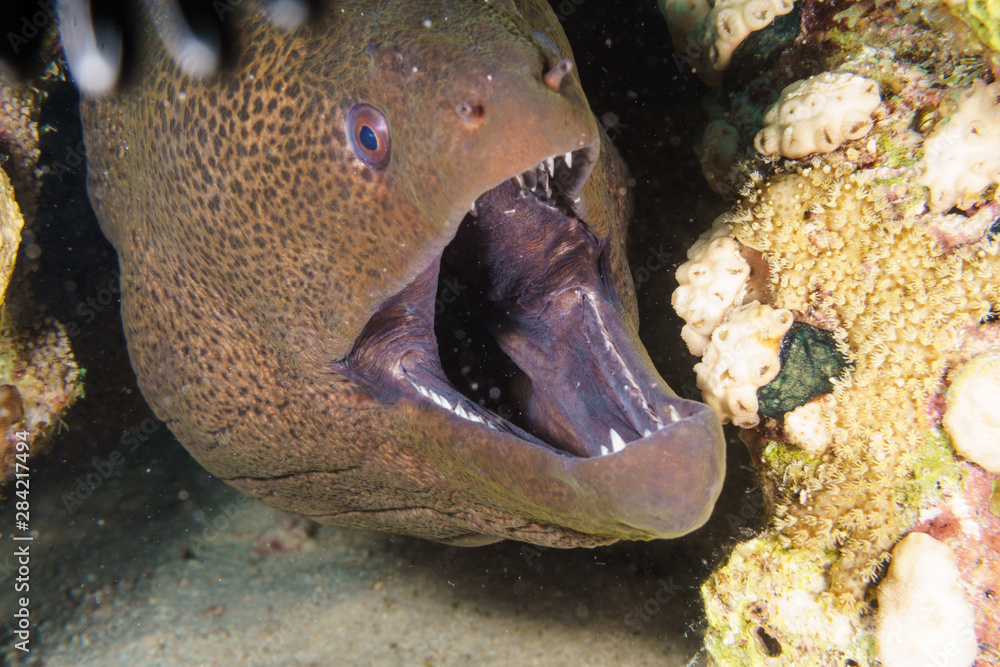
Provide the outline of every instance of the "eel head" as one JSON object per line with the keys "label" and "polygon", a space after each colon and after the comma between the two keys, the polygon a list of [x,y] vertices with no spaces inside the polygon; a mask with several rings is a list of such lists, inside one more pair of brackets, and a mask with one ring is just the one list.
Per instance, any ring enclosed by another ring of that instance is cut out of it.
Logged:
{"label": "eel head", "polygon": [[658,374],[639,340],[635,297],[624,252],[630,206],[626,170],[586,103],[567,41],[547,3],[524,2],[342,3],[304,30],[289,34],[242,14],[244,42],[232,70],[200,81],[190,80],[152,46],[145,55],[155,74],[150,82],[109,98],[83,102],[92,201],[124,267],[123,320],[141,387],[156,411],[204,466],[255,498],[324,523],[401,532],[462,545],[508,538],[561,547],[679,536],[704,524],[721,489],[725,455],[720,423],[705,405],[677,397]]}

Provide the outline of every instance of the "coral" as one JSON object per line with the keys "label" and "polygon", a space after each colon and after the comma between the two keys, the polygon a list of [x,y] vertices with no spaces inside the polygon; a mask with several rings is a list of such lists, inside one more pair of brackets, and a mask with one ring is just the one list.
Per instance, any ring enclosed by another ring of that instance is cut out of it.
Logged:
{"label": "coral", "polygon": [[702,390],[705,402],[715,411],[723,423],[731,421],[741,427],[754,427],[759,423],[757,389],[771,381],[779,371],[779,348],[782,337],[792,324],[793,318],[789,310],[777,310],[755,301],[750,304],[732,309],[726,321],[715,329],[702,359],[695,367],[698,388]]}
{"label": "coral", "polygon": [[764,117],[764,127],[756,136],[754,142],[758,152],[766,156],[779,154],[787,158],[799,158],[815,153],[829,153],[848,141],[862,138],[870,132],[873,126],[872,114],[881,102],[878,84],[874,81],[846,72],[825,72],[817,76],[795,82],[783,89],[777,102],[768,109]]}
{"label": "coral", "polygon": [[793,8],[795,0],[718,0],[703,22],[701,43],[708,47],[708,59],[715,70],[723,70],[729,65],[733,52],[753,32],[765,28],[778,16],[788,14]]}
{"label": "coral", "polygon": [[1000,4],[995,0],[944,0],[944,4],[950,8],[953,13],[967,23],[973,30],[980,41],[995,52],[1000,52]]}
{"label": "coral", "polygon": [[807,167],[796,173],[782,174],[755,185],[729,221],[735,237],[743,244],[761,252],[768,263],[773,306],[794,310],[798,317],[833,331],[854,368],[835,382],[824,414],[834,442],[814,471],[773,470],[776,505],[774,526],[781,532],[782,544],[816,552],[837,548],[840,556],[831,570],[832,590],[845,605],[855,605],[905,523],[898,506],[897,489],[909,475],[924,433],[932,425],[928,406],[939,391],[946,369],[965,358],[977,340],[989,338],[990,324],[980,324],[1000,300],[1000,243],[990,237],[945,251],[929,232],[931,215],[904,218],[903,213],[875,195],[859,174],[837,174],[833,169]]}
{"label": "coral", "polygon": [[990,472],[1000,474],[1000,414],[997,409],[1000,404],[1000,354],[984,354],[973,359],[963,366],[952,382],[946,394],[947,407],[943,419],[943,426],[949,434],[957,452]]}
{"label": "coral", "polygon": [[924,142],[924,157],[919,166],[921,173],[917,181],[931,190],[930,205],[938,210],[946,210],[956,206],[963,209],[971,208],[984,189],[1000,181],[1000,82],[988,86],[981,80],[976,80],[972,86],[962,91],[959,97],[958,110]]}
{"label": "coral", "polygon": [[[939,4],[902,0],[876,3],[803,3],[797,39],[775,57],[761,36],[740,47],[740,83],[710,95],[712,117],[726,119],[738,137],[755,137],[765,124],[759,105],[793,83],[826,71],[866,80],[870,93],[862,140],[846,141],[824,153],[781,152],[780,137],[770,136],[770,156],[740,144],[728,178],[741,192],[732,212],[713,223],[717,229],[728,225],[751,272],[732,309],[751,299],[793,313],[796,327],[806,323],[823,332],[825,352],[836,351],[846,363],[840,377],[818,365],[781,357],[782,369],[799,373],[756,392],[762,416],[757,426],[739,431],[757,470],[765,501],[765,527],[716,570],[702,591],[708,613],[707,648],[711,663],[752,665],[875,665],[873,586],[884,573],[890,550],[901,536],[919,530],[947,543],[957,554],[960,582],[974,610],[981,653],[976,666],[1000,665],[1000,603],[1000,480],[956,454],[943,427],[949,386],[956,389],[965,366],[977,356],[1000,354],[1000,241],[997,234],[1000,203],[987,184],[968,194],[958,191],[954,200],[966,208],[955,212],[947,202],[928,208],[928,188],[919,183],[936,136],[945,136],[962,103],[961,90],[985,90],[976,80],[996,81],[999,60],[969,41],[969,28]],[[826,627],[800,628],[795,609],[770,603],[797,595],[847,620],[852,649],[847,651]],[[998,153],[967,150],[952,174],[974,172]],[[801,382],[833,391],[784,413],[813,392],[792,399]],[[980,112],[994,102],[979,92]],[[759,63],[757,77],[747,71]]]}
{"label": "coral", "polygon": [[14,266],[21,237],[21,233],[24,223],[20,210],[14,198],[13,190],[5,173],[0,169],[0,305],[2,303]]}
{"label": "coral", "polygon": [[929,474],[927,482],[939,486],[940,490],[933,503],[923,503],[921,509],[921,522],[914,527],[914,531],[924,532],[949,546],[955,554],[960,586],[972,606],[975,617],[975,636],[980,645],[980,654],[976,663],[978,667],[1000,664],[1000,626],[997,622],[998,612],[996,591],[1000,590],[1000,480],[967,461],[956,462],[949,460],[946,465],[952,469],[935,479]]}
{"label": "coral", "polygon": [[31,440],[31,454],[35,455],[49,433],[59,423],[59,415],[82,395],[82,372],[78,367],[70,350],[69,339],[63,326],[50,319],[35,327],[27,328],[15,334],[5,331],[0,334],[0,387],[3,398],[0,413],[6,416],[2,422],[6,425],[0,443],[0,483],[13,473],[17,441],[15,431],[27,431]]}
{"label": "coral", "polygon": [[878,588],[879,611],[876,634],[879,658],[884,667],[906,667],[927,663],[949,667],[968,667],[976,658],[978,651],[973,610],[964,592],[959,586],[959,573],[954,552],[949,546],[924,533],[913,533],[901,539],[892,552],[892,561],[885,579]]}
{"label": "coral", "polygon": [[676,276],[680,285],[672,296],[671,302],[674,309],[686,322],[680,334],[693,355],[701,356],[713,332],[740,296],[750,275],[750,265],[739,255],[736,242],[730,236],[729,226],[719,223],[700,236],[687,252],[688,260],[677,269]]}
{"label": "coral", "polygon": [[830,332],[802,322],[795,322],[782,340],[780,355],[781,368],[777,376],[769,383],[758,391],[761,415],[778,418],[819,396],[829,393],[833,390],[833,380],[841,376],[847,367],[847,362]]}
{"label": "coral", "polygon": [[23,403],[19,392],[15,386],[7,384],[8,385],[0,385],[0,428],[5,432],[11,427],[21,422],[24,416]]}
{"label": "coral", "polygon": [[719,194],[726,195],[733,193],[733,188],[729,175],[735,163],[740,139],[738,130],[723,120],[717,119],[710,122],[703,133],[698,153],[702,171],[711,189]]}
{"label": "coral", "polygon": [[702,24],[712,8],[707,0],[658,0],[658,5],[667,22],[674,47],[678,52],[696,59],[700,53],[699,37]]}
{"label": "coral", "polygon": [[789,442],[798,446],[804,451],[815,456],[821,455],[832,443],[832,435],[826,426],[826,420],[823,413],[823,403],[820,399],[802,405],[784,415],[784,431]]}
{"label": "coral", "polygon": [[4,75],[0,72],[0,163],[10,176],[10,180],[21,201],[21,207],[27,215],[32,208],[39,186],[34,174],[40,156],[38,120],[41,102],[45,95],[32,85],[26,83],[12,84],[4,79]]}
{"label": "coral", "polygon": [[776,17],[788,14],[794,8],[794,0],[719,0],[713,4],[703,0],[658,0],[658,4],[668,24],[674,48],[692,62],[697,73],[708,85],[718,86],[721,82],[721,72],[727,68],[734,52],[752,33],[770,25]]}
{"label": "coral", "polygon": [[795,665],[801,667],[827,665],[848,665],[869,666],[874,664],[871,643],[865,639],[867,622],[835,608],[828,593],[828,584],[824,572],[832,560],[829,556],[816,558],[783,549],[774,540],[755,538],[737,545],[725,565],[715,571],[702,588],[709,628],[705,640],[708,651],[719,665],[765,666],[770,665]]}

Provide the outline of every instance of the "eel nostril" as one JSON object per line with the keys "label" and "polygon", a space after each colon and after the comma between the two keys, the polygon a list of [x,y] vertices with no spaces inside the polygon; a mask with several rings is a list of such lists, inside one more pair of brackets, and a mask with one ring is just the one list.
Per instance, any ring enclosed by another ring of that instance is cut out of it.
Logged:
{"label": "eel nostril", "polygon": [[573,69],[573,63],[568,59],[563,59],[554,67],[543,75],[543,81],[545,85],[555,92],[559,92],[563,78]]}
{"label": "eel nostril", "polygon": [[484,114],[484,110],[481,104],[473,100],[467,99],[458,103],[455,108],[456,113],[467,123],[477,125],[481,122]]}

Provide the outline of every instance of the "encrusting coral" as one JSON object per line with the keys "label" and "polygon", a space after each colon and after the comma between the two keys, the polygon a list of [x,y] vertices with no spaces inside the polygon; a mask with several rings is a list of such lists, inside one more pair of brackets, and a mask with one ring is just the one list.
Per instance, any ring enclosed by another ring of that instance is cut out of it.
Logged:
{"label": "encrusting coral", "polygon": [[713,3],[703,0],[658,0],[658,4],[668,24],[675,49],[691,60],[697,73],[708,85],[718,86],[721,82],[721,74],[729,65],[735,51],[752,33],[764,29],[778,17],[790,13],[794,7],[794,0],[718,0]]}
{"label": "encrusting coral", "polygon": [[720,194],[727,195],[731,193],[733,189],[729,183],[729,175],[736,161],[739,148],[739,134],[735,127],[720,119],[716,119],[710,122],[703,133],[698,151],[702,172],[711,188]]}
{"label": "encrusting coral", "polygon": [[917,181],[931,190],[930,204],[936,209],[946,210],[956,206],[963,209],[968,209],[988,186],[1000,184],[1000,81],[987,86],[983,80],[975,80],[972,86],[960,92],[958,110],[924,142],[924,157],[919,166],[921,173]]}
{"label": "encrusting coral", "polygon": [[0,420],[3,427],[0,444],[0,484],[13,474],[18,440],[16,431],[26,431],[29,435],[32,456],[37,454],[38,446],[46,441],[46,436],[60,424],[59,415],[83,394],[82,373],[72,355],[69,339],[63,326],[51,319],[20,333],[0,332]]}
{"label": "encrusting coral", "polygon": [[750,304],[733,308],[725,321],[713,331],[711,341],[705,349],[702,361],[695,366],[698,388],[702,390],[704,400],[716,413],[724,423],[732,422],[744,428],[756,426],[759,422],[757,393],[759,388],[768,384],[779,373],[779,349],[782,337],[793,323],[792,312],[783,309],[779,310],[755,301]]}
{"label": "encrusting coral", "polygon": [[33,209],[39,186],[35,173],[40,157],[38,119],[41,101],[46,94],[28,83],[15,83],[5,80],[4,74],[0,73],[0,163],[9,174],[11,183],[18,194],[22,209],[28,216]]}
{"label": "encrusting coral", "polygon": [[944,0],[944,4],[957,16],[968,24],[982,43],[995,52],[1000,52],[1000,4],[995,0]]}
{"label": "encrusting coral", "polygon": [[825,72],[819,75],[795,82],[783,89],[777,102],[768,109],[764,117],[764,126],[755,137],[755,146],[762,155],[768,156],[778,154],[787,158],[801,158],[814,153],[829,153],[847,141],[859,139],[869,133],[873,126],[872,114],[881,102],[877,82],[846,72]]}
{"label": "encrusting coral", "polygon": [[[862,136],[794,160],[775,150],[770,157],[744,146],[730,177],[740,201],[702,237],[726,248],[725,260],[737,257],[750,269],[737,287],[720,280],[733,300],[727,311],[699,320],[681,312],[700,340],[712,339],[711,321],[722,327],[738,308],[753,300],[791,313],[795,321],[785,339],[808,326],[809,340],[823,341],[814,360],[781,359],[783,370],[757,393],[759,424],[740,431],[756,464],[765,499],[766,526],[756,537],[739,545],[702,588],[708,617],[705,646],[716,664],[878,665],[875,615],[869,607],[894,545],[908,532],[923,531],[947,542],[958,556],[962,594],[975,613],[980,666],[1000,664],[996,627],[1000,561],[989,556],[1000,542],[1000,521],[990,513],[990,473],[957,456],[947,433],[948,416],[977,362],[1000,352],[1000,242],[996,234],[1000,205],[989,183],[957,196],[961,211],[934,205],[932,191],[919,183],[935,136],[945,135],[965,90],[982,90],[991,77],[981,59],[953,57],[967,41],[903,21],[897,11],[910,12],[912,3],[901,10],[891,4],[857,6],[855,13],[822,14],[837,21],[820,38],[856,49],[818,65],[810,34],[789,49],[784,68],[771,68],[715,115],[734,127],[738,136],[752,136],[763,124],[751,101],[774,98],[790,79],[825,71],[865,80],[871,93]],[[723,303],[709,297],[717,286],[709,280],[704,292],[685,294],[680,303]],[[972,431],[991,429],[991,412],[973,409]],[[839,29],[862,14],[872,31]],[[779,381],[786,366],[798,366],[798,378]],[[828,625],[798,622],[798,615],[827,619]],[[814,379],[817,387],[788,400]],[[701,289],[687,279],[685,291]]]}
{"label": "encrusting coral", "polygon": [[901,540],[892,551],[892,561],[885,578],[878,589],[879,612],[876,633],[879,657],[883,667],[910,667],[914,665],[931,664],[937,667],[967,667],[975,661],[978,651],[973,610],[960,585],[955,553],[949,546],[924,533],[912,533]]}
{"label": "encrusting coral", "polygon": [[14,198],[14,192],[7,177],[6,173],[0,170],[0,304],[2,304],[14,267],[21,236],[24,221],[19,208]]}
{"label": "encrusting coral", "polygon": [[678,268],[676,275],[680,285],[672,295],[671,302],[674,309],[686,322],[680,334],[692,354],[701,356],[710,340],[711,336],[729,310],[741,297],[750,275],[750,265],[740,256],[736,242],[729,235],[729,228],[720,224],[705,232],[687,252],[688,261]]}
{"label": "encrusting coral", "polygon": [[[866,583],[872,580],[889,547],[905,528],[898,496],[917,459],[925,432],[935,427],[927,407],[940,392],[947,368],[966,360],[979,343],[990,338],[993,325],[981,324],[1000,301],[1000,242],[988,236],[974,244],[947,249],[936,243],[932,214],[908,217],[877,195],[861,173],[839,174],[828,166],[779,175],[751,186],[742,205],[730,218],[736,240],[762,254],[768,264],[774,305],[794,311],[798,318],[834,332],[854,369],[833,382],[835,389],[823,405],[822,417],[833,438],[829,450],[813,469],[775,471],[781,477],[773,480],[776,502],[774,527],[780,531],[782,544],[812,551],[838,550],[839,556],[831,571],[831,590],[847,607],[860,603]],[[779,440],[767,446],[784,447]]]}
{"label": "encrusting coral", "polygon": [[[40,106],[47,94],[35,85],[60,76],[58,68],[50,68],[43,79],[11,85],[0,77],[0,175],[0,325],[0,486],[12,476],[15,463],[23,463],[29,454],[34,456],[48,441],[48,436],[60,423],[60,414],[83,394],[82,375],[70,349],[70,341],[63,326],[51,319],[35,320],[43,309],[33,305],[27,272],[15,266],[23,227],[31,222],[40,185],[38,163],[40,152],[38,147]],[[44,54],[51,58],[58,41],[53,39],[47,45]]]}
{"label": "encrusting coral", "polygon": [[701,40],[702,44],[708,47],[708,59],[714,69],[720,71],[728,67],[734,51],[751,33],[762,29],[771,24],[777,16],[788,14],[793,8],[795,0],[718,0],[705,19]]}
{"label": "encrusting coral", "polygon": [[989,472],[1000,474],[1000,400],[1000,353],[980,355],[961,367],[954,377],[946,394],[946,407],[942,423],[951,438],[957,453],[974,462]]}

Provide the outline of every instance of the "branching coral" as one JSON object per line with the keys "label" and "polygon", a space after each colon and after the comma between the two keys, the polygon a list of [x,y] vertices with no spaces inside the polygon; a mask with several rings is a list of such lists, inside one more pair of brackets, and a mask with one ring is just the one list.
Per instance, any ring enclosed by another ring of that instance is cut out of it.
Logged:
{"label": "branching coral", "polygon": [[931,190],[930,204],[936,209],[945,210],[957,206],[964,209],[969,209],[987,186],[1000,184],[1000,81],[987,86],[982,80],[976,80],[972,86],[962,91],[959,98],[958,110],[924,142],[924,157],[919,167],[922,172],[917,181]]}
{"label": "branching coral", "polygon": [[815,153],[827,153],[833,151],[846,141],[860,139],[869,133],[873,126],[872,114],[881,102],[878,83],[850,73],[825,72],[817,76],[798,81],[784,88],[777,102],[769,108],[764,117],[765,127],[755,136],[755,145],[759,153],[768,156],[779,154],[787,158],[799,158]]}

